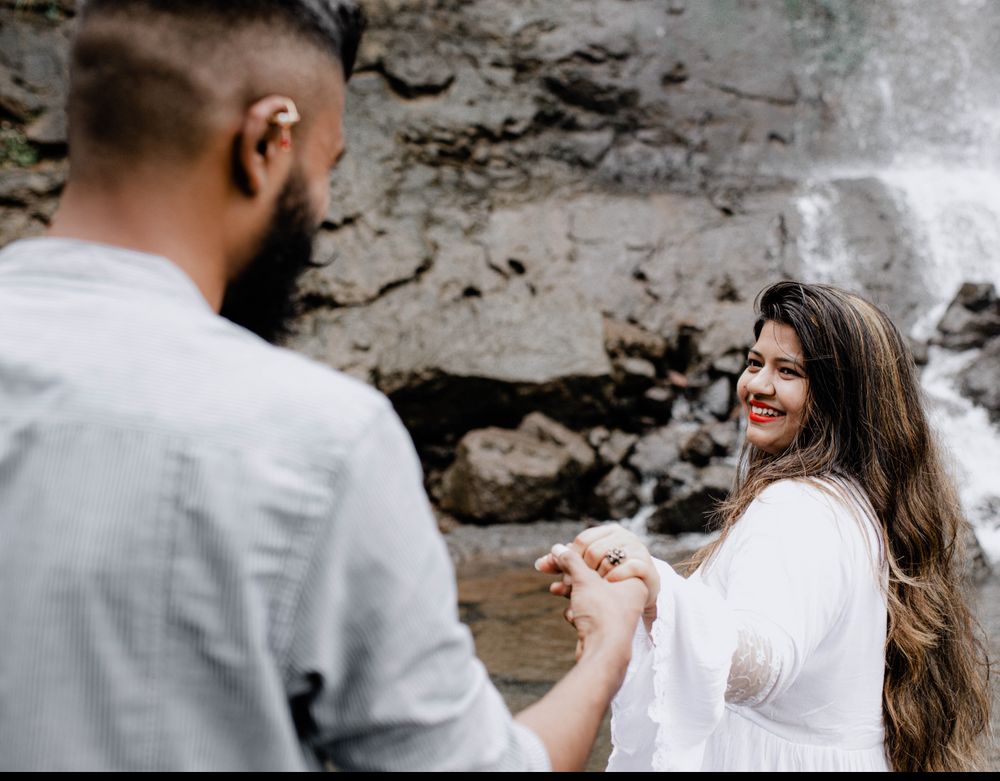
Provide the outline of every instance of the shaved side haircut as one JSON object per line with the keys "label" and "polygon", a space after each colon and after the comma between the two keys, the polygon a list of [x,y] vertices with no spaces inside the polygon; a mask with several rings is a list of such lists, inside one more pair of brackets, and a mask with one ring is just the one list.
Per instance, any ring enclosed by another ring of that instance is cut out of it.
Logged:
{"label": "shaved side haircut", "polygon": [[[322,68],[339,67],[346,82],[352,73],[364,22],[360,9],[351,0],[89,0],[84,4],[72,50],[68,110],[71,152],[80,152],[73,165],[114,173],[114,166],[124,162],[154,159],[181,160],[199,154],[213,129],[266,94],[287,94],[303,106],[322,98]],[[309,122],[309,112],[303,111],[303,126]]]}

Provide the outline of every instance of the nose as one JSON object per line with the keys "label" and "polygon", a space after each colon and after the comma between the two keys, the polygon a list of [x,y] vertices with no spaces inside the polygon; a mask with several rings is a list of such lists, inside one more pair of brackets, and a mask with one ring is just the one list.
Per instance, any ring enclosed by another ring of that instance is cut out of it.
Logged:
{"label": "nose", "polygon": [[764,397],[774,395],[774,391],[773,378],[769,369],[762,368],[755,373],[750,375],[746,387],[751,395]]}

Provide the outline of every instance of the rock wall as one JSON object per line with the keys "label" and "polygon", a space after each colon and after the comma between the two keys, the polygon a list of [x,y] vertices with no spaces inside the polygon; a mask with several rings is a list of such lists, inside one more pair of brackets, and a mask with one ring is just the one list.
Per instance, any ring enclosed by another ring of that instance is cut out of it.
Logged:
{"label": "rock wall", "polygon": [[[307,310],[293,347],[376,385],[390,396],[421,449],[432,497],[464,520],[566,516],[623,517],[656,502],[656,525],[669,531],[700,528],[712,499],[725,494],[738,437],[733,392],[750,336],[753,297],[765,284],[802,273],[803,221],[794,196],[811,157],[827,143],[840,110],[839,79],[859,62],[869,6],[859,2],[694,0],[368,0],[370,24],[347,100],[348,155],[332,177],[332,203],[318,240],[319,255],[330,263],[306,277],[301,291]],[[44,230],[65,177],[64,68],[74,1],[0,0],[0,244]],[[877,183],[851,182],[838,195],[864,268],[874,286],[913,265],[912,253],[896,237],[889,201]],[[544,433],[561,424],[581,435],[572,456]],[[899,314],[907,318],[916,303],[900,295]]]}

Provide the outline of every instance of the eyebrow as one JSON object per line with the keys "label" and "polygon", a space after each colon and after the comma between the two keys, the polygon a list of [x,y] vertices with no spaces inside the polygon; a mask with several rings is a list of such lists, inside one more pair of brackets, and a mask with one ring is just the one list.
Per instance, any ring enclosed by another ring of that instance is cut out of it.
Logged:
{"label": "eyebrow", "polygon": [[[780,357],[775,360],[780,363],[785,363],[790,364],[803,372],[805,371],[803,365],[798,361],[794,359]],[[749,352],[764,359],[765,356],[761,353],[753,348],[749,348]]]}

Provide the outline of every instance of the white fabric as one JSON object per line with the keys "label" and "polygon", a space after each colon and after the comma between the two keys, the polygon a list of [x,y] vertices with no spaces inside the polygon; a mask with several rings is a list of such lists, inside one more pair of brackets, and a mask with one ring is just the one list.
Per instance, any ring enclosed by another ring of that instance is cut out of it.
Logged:
{"label": "white fabric", "polygon": [[713,558],[685,580],[664,562],[656,561],[662,580],[657,618],[649,635],[640,621],[635,637],[632,663],[613,705],[611,771],[647,770],[887,770],[881,703],[887,618],[885,591],[887,576],[876,526],[864,500],[847,501],[848,485],[832,482],[781,481],[767,488],[749,507]]}
{"label": "white fabric", "polygon": [[0,251],[0,771],[295,771],[331,764],[349,771],[549,770],[550,760],[538,735],[514,720],[475,653],[471,633],[459,620],[453,568],[424,491],[419,458],[386,397],[354,380],[265,342],[213,313],[189,277],[167,258],[87,242],[45,238],[17,242]]}

